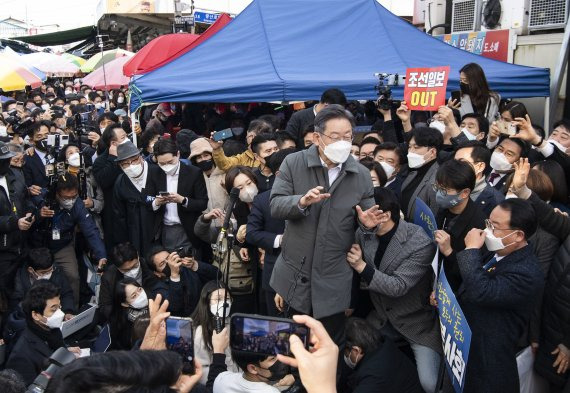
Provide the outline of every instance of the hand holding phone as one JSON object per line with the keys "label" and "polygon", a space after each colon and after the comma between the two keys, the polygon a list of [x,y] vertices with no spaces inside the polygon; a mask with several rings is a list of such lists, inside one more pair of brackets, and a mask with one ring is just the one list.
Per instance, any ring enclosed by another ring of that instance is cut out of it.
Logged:
{"label": "hand holding phone", "polygon": [[212,138],[214,141],[219,142],[226,139],[233,137],[233,134],[231,128],[229,128],[219,131],[213,133]]}
{"label": "hand holding phone", "polygon": [[192,318],[169,317],[166,321],[166,341],[167,349],[174,351],[180,354],[183,362],[182,373],[185,374],[194,374],[194,353],[192,329]]}

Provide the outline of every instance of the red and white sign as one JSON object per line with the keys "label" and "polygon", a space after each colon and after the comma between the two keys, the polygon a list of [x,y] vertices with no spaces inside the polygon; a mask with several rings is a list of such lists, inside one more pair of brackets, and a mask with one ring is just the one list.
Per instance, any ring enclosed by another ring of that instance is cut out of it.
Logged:
{"label": "red and white sign", "polygon": [[445,105],[446,99],[446,90],[450,69],[449,65],[440,67],[424,68],[407,68],[404,92],[404,96],[407,106],[410,110],[431,111],[437,111],[440,106]]}

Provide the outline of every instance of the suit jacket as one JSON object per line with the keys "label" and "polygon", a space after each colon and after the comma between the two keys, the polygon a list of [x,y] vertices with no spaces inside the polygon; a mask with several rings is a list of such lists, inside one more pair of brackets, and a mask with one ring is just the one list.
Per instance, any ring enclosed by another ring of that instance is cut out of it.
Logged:
{"label": "suit jacket", "polygon": [[289,133],[297,142],[297,148],[302,149],[304,148],[303,133],[306,128],[314,123],[315,118],[314,107],[310,107],[296,112],[292,115],[288,122],[286,127],[285,132]]}
{"label": "suit jacket", "polygon": [[528,245],[504,257],[496,264],[490,273],[482,268],[483,260],[479,249],[467,249],[457,255],[463,283],[457,294],[458,299],[472,332],[472,337],[464,389],[465,393],[475,392],[496,393],[516,393],[520,392],[516,356],[518,349],[518,341],[527,326],[533,308],[533,304],[544,284],[544,279],[537,260],[533,254],[531,245]]}
{"label": "suit jacket", "polygon": [[[435,182],[435,178],[439,165],[436,161],[431,167],[424,176],[414,191],[410,199],[408,206],[402,206],[402,209],[405,215],[408,219],[412,218],[415,210],[415,200],[417,196],[428,205],[434,214],[438,211],[438,206],[436,203],[435,192],[432,187]],[[417,176],[417,171],[410,171],[408,175],[402,183],[401,188],[402,192],[410,184],[415,176]]]}
{"label": "suit jacket", "polygon": [[24,157],[25,163],[23,170],[27,187],[34,185],[44,188],[48,186],[48,178],[45,171],[45,164],[39,156],[34,149],[34,154],[30,156],[26,154]]}
{"label": "suit jacket", "polygon": [[374,265],[375,257],[378,246],[378,237],[374,234],[366,233],[359,228],[356,233],[356,242],[360,245],[363,252],[363,260],[374,269],[374,275],[369,285],[364,282],[364,287],[370,291],[370,296],[378,317],[377,327],[381,328],[389,321],[397,331],[409,341],[430,347],[437,352],[441,352],[441,338],[439,322],[436,311],[429,303],[429,297],[432,290],[432,270],[431,265],[435,252],[435,246],[422,228],[400,219],[395,233],[389,243],[383,256],[378,269]]}
{"label": "suit jacket", "polygon": [[[496,189],[499,192],[504,194],[507,192],[504,189],[506,182],[509,176],[509,173],[507,173],[493,186],[492,187]],[[487,182],[489,180],[490,174],[489,175],[487,178]]]}
{"label": "suit jacket", "polygon": [[269,283],[274,266],[281,249],[273,247],[276,236],[284,233],[285,229],[285,220],[274,219],[271,215],[270,202],[270,196],[271,192],[270,190],[257,195],[254,199],[251,211],[248,217],[246,240],[247,243],[265,250],[265,256],[262,274],[262,288],[267,291],[273,291]]}
{"label": "suit jacket", "polygon": [[27,328],[22,333],[14,347],[10,355],[6,364],[6,368],[16,370],[22,377],[26,386],[32,383],[37,376],[47,365],[48,358],[52,355],[53,351],[49,347],[46,342],[41,339]]}
{"label": "suit jacket", "polygon": [[[193,247],[199,249],[205,246],[203,242],[194,234],[194,226],[201,213],[207,208],[208,200],[207,188],[201,171],[196,167],[180,164],[177,191],[179,195],[189,198],[186,207],[177,203],[177,210],[180,221]],[[156,212],[153,212],[152,203],[155,197],[161,191],[166,191],[167,187],[166,173],[162,170],[156,170],[151,177],[150,172],[145,191],[148,196],[147,201],[147,207],[154,216],[152,239],[156,241],[160,232],[166,210],[166,205],[161,206]]]}
{"label": "suit jacket", "polygon": [[505,199],[505,195],[498,190],[494,187],[488,184],[477,198],[475,202],[481,209],[486,216],[489,217],[492,210],[500,203]]}

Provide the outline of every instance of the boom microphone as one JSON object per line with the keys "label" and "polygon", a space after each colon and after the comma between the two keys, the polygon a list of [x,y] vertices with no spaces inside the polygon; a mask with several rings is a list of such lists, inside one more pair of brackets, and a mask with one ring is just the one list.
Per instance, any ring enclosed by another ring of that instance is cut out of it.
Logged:
{"label": "boom microphone", "polygon": [[230,192],[229,199],[228,203],[226,204],[224,221],[217,240],[217,245],[221,245],[222,242],[229,226],[230,220],[234,209],[238,199],[239,199],[239,195],[240,191],[237,187],[233,187]]}

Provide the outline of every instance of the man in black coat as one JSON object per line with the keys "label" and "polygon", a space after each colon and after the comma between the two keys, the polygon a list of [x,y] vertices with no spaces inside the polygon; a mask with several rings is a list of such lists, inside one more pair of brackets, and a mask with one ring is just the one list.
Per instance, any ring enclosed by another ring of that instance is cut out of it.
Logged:
{"label": "man in black coat", "polygon": [[[154,155],[161,170],[153,172],[148,181],[145,191],[147,195],[147,207],[150,212],[154,212],[152,235],[152,241],[159,241],[166,249],[173,250],[190,245],[198,251],[197,257],[201,256],[203,250],[209,245],[200,240],[194,233],[194,226],[201,213],[207,208],[208,200],[207,188],[201,171],[197,167],[186,165],[180,162],[180,154],[175,142],[171,139],[159,139],[154,146]],[[165,196],[160,194],[165,192],[169,194]]]}
{"label": "man in black coat", "polygon": [[312,107],[304,109],[294,113],[289,120],[286,127],[285,132],[289,133],[297,142],[297,149],[304,149],[303,133],[308,126],[313,125],[316,114],[325,107],[331,104],[338,104],[346,107],[347,101],[343,92],[338,89],[332,88],[323,92],[319,103]]}
{"label": "man in black coat", "polygon": [[48,181],[45,168],[48,163],[54,164],[55,157],[49,157],[47,141],[50,129],[50,123],[42,121],[34,124],[29,133],[29,136],[34,147],[32,156],[26,153],[24,158],[25,164],[23,168],[24,177],[30,194],[34,200],[34,204],[38,204],[43,198],[47,191]]}
{"label": "man in black coat", "polygon": [[[529,202],[519,199],[507,199],[497,206],[490,215],[488,226],[485,230],[474,228],[465,237],[465,250],[459,253],[457,257],[463,283],[457,294],[458,299],[472,332],[472,337],[464,387],[464,393],[478,392],[495,393],[516,393],[520,392],[516,357],[518,346],[518,340],[527,327],[533,307],[533,303],[544,284],[543,274],[527,240],[537,229],[537,220],[533,207]],[[484,246],[496,254],[490,259],[485,259],[480,249]]]}

